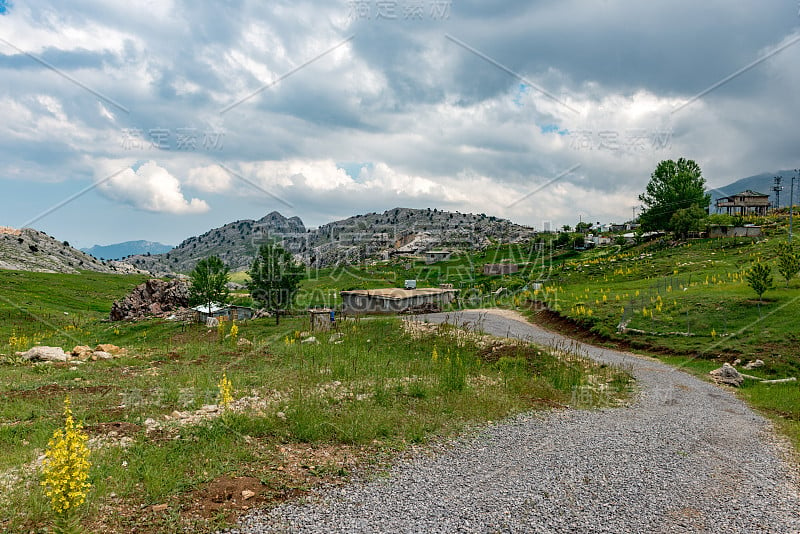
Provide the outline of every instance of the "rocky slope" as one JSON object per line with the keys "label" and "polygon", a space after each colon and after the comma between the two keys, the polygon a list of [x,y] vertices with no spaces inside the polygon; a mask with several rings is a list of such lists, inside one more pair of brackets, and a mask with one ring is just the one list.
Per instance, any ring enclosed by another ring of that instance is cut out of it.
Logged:
{"label": "rocky slope", "polygon": [[190,237],[165,254],[134,255],[124,259],[139,268],[148,270],[155,275],[179,272],[188,272],[193,269],[198,260],[214,255],[218,256],[233,270],[248,269],[261,242],[273,239],[286,242],[287,248],[295,252],[300,252],[307,231],[299,217],[286,218],[275,211],[258,220],[242,220],[229,223],[219,228],[210,230],[199,236]]}
{"label": "rocky slope", "polygon": [[367,259],[382,259],[400,253],[420,253],[432,249],[472,250],[479,249],[489,244],[491,240],[514,242],[530,239],[535,233],[532,228],[515,224],[507,220],[481,214],[466,214],[427,209],[396,208],[382,213],[371,213],[329,223],[314,230],[307,230],[299,217],[287,218],[275,211],[257,221],[249,220],[237,221],[186,240],[166,254],[133,256],[125,259],[136,266],[158,275],[174,272],[189,272],[198,260],[215,254],[234,270],[248,269],[259,245],[270,240],[278,240],[301,261],[309,265],[320,267],[358,262]]}
{"label": "rocky slope", "polygon": [[126,262],[112,261],[101,261],[70,246],[68,242],[61,242],[42,232],[30,228],[16,229],[8,227],[0,227],[0,269],[20,270],[42,272],[77,273],[81,271],[89,271],[124,274],[138,272],[133,266]]}

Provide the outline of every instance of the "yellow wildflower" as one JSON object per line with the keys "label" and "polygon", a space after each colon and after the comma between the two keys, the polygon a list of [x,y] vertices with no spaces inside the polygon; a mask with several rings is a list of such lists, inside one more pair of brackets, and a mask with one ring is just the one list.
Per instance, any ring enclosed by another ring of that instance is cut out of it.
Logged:
{"label": "yellow wildflower", "polygon": [[219,391],[219,404],[224,408],[228,407],[233,400],[232,391],[232,384],[224,372],[223,375],[218,385]]}
{"label": "yellow wildflower", "polygon": [[91,485],[88,481],[90,466],[89,458],[90,452],[87,446],[88,436],[83,430],[80,422],[75,422],[72,415],[70,399],[67,395],[64,402],[64,427],[56,430],[48,443],[43,462],[41,486],[45,487],[45,494],[50,500],[52,508],[58,517],[57,523],[69,520],[73,510],[85,502],[88,491]]}

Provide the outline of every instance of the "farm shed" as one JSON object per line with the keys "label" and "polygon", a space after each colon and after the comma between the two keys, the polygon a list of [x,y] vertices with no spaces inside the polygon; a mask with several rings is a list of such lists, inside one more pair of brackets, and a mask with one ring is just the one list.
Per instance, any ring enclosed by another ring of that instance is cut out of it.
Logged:
{"label": "farm shed", "polygon": [[246,320],[253,317],[253,309],[248,307],[232,305],[228,306],[223,306],[217,303],[212,303],[210,307],[206,305],[197,306],[192,308],[196,313],[197,322],[206,323],[208,319],[224,317],[225,319],[238,320]]}
{"label": "farm shed", "polygon": [[437,288],[404,289],[398,288],[389,288],[385,289],[361,290],[341,291],[343,313],[358,314],[365,314],[398,313],[414,307],[429,305],[445,306],[453,301],[458,290]]}
{"label": "farm shed", "polygon": [[436,263],[440,261],[445,261],[451,259],[451,252],[446,250],[433,250],[425,252],[425,260],[426,264],[431,264]]}
{"label": "farm shed", "polygon": [[498,263],[494,264],[485,264],[483,267],[483,275],[500,275],[513,274],[519,272],[519,267],[517,264],[509,263]]}
{"label": "farm shed", "polygon": [[753,225],[740,226],[728,225],[710,225],[708,228],[708,238],[714,238],[737,237],[761,237],[763,234],[761,227]]}

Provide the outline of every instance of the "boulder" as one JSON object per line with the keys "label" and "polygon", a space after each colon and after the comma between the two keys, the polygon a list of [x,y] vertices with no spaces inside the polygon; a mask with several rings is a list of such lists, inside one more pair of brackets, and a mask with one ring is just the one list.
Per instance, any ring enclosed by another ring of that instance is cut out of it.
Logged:
{"label": "boulder", "polygon": [[72,357],[81,360],[85,360],[89,358],[93,352],[93,351],[90,347],[85,345],[81,346],[80,345],[74,347],[71,352]]}
{"label": "boulder", "polygon": [[99,351],[109,353],[115,356],[121,356],[126,354],[127,350],[112,344],[100,344],[96,346],[95,351]]}
{"label": "boulder", "polygon": [[68,358],[66,354],[61,347],[40,346],[36,346],[24,352],[17,352],[16,355],[32,362],[41,361],[45,361],[66,362]]}
{"label": "boulder", "polygon": [[750,362],[744,366],[745,369],[750,370],[762,367],[766,364],[760,359],[756,359],[756,360]]}
{"label": "boulder", "polygon": [[734,367],[727,363],[724,363],[722,367],[711,371],[709,374],[713,377],[716,382],[738,387],[743,383],[744,378]]}
{"label": "boulder", "polygon": [[125,298],[113,303],[110,314],[111,321],[135,320],[150,316],[167,316],[189,305],[189,294],[187,284],[181,280],[166,281],[158,279],[151,279],[139,285]]}

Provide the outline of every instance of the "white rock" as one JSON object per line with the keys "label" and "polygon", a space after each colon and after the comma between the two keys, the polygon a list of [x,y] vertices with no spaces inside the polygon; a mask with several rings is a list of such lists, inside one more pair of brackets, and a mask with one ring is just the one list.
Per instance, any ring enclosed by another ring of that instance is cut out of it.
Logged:
{"label": "white rock", "polygon": [[67,362],[67,356],[61,347],[36,346],[24,352],[17,352],[16,355],[30,361],[46,361]]}
{"label": "white rock", "polygon": [[301,341],[302,344],[314,344],[318,343],[317,339],[313,336],[311,336]]}

